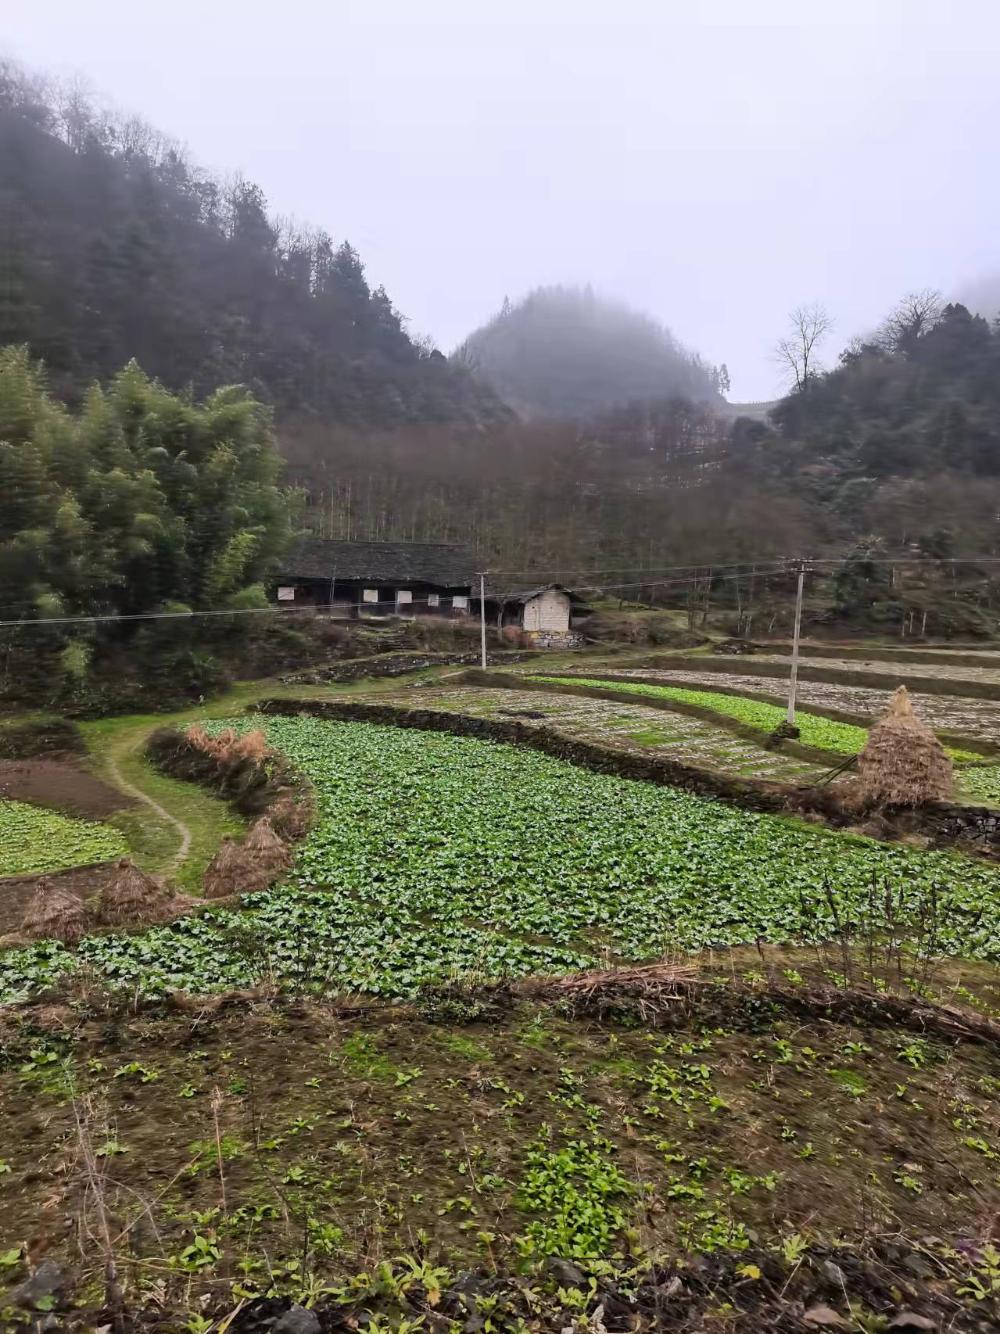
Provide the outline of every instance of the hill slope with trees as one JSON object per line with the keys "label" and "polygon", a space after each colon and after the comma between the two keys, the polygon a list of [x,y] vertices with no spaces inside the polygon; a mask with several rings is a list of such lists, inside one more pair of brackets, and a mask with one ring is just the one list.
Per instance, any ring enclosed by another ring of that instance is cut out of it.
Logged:
{"label": "hill slope with trees", "polygon": [[260,187],[241,177],[222,182],[191,164],[181,149],[139,120],[104,112],[77,91],[31,79],[11,64],[0,63],[0,211],[5,233],[0,253],[0,344],[25,343],[46,363],[54,391],[77,400],[93,380],[107,380],[132,358],[170,388],[209,394],[218,384],[243,383],[282,413],[290,409],[361,427],[393,427],[416,422],[493,422],[507,411],[491,391],[439,352],[413,341],[383,288],[370,289],[359,256],[346,241],[336,246],[327,233],[273,220]]}
{"label": "hill slope with trees", "polygon": [[623,304],[597,296],[588,288],[544,287],[531,292],[515,306],[506,301],[498,314],[477,330],[453,353],[452,360],[481,374],[511,406],[524,416],[583,418],[627,404],[680,396],[696,402],[718,402],[725,371],[718,372],[679,345],[670,332],[647,316]]}

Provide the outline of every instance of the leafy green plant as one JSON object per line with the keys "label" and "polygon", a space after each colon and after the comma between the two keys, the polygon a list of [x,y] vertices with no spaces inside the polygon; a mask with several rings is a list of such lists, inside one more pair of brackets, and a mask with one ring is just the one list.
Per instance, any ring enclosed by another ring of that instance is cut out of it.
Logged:
{"label": "leafy green plant", "polygon": [[127,850],[119,831],[107,826],[16,801],[0,800],[0,875],[41,874],[69,867],[101,862],[122,856]]}
{"label": "leafy green plant", "polygon": [[571,1140],[558,1149],[551,1148],[551,1132],[546,1128],[527,1148],[517,1199],[521,1209],[534,1214],[517,1243],[523,1254],[535,1257],[557,1256],[573,1260],[594,1260],[608,1255],[628,1225],[624,1202],[634,1189],[609,1156],[612,1143],[596,1135],[591,1141]]}
{"label": "leafy green plant", "polygon": [[[665,946],[690,950],[760,941],[823,941],[836,933],[838,921],[865,922],[889,891],[899,919],[917,920],[932,898],[937,906],[937,945],[942,952],[1000,959],[1000,868],[939,852],[920,852],[814,829],[673,790],[586,771],[545,755],[468,738],[311,717],[271,717],[236,720],[241,727],[264,726],[268,739],[313,781],[319,816],[283,885],[245,898],[238,909],[213,908],[137,934],[88,937],[73,951],[48,943],[0,955],[0,1002],[31,996],[83,963],[108,985],[155,997],[179,989],[201,993],[254,984],[254,964],[233,942],[234,927],[251,932],[268,959],[271,976],[290,991],[352,990],[400,1000],[438,993],[461,979],[501,979],[599,965],[605,941],[624,959],[659,958]],[[343,1048],[352,1070],[368,1065],[371,1077],[396,1080],[396,1067],[356,1035]]]}

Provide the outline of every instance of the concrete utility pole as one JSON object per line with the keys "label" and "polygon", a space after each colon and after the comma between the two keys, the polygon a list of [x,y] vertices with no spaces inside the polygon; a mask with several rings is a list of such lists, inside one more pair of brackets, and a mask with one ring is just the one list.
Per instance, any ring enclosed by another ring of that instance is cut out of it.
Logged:
{"label": "concrete utility pole", "polygon": [[485,605],[485,580],[486,572],[478,572],[480,584],[481,658],[481,667],[485,671],[487,667],[487,639]]}
{"label": "concrete utility pole", "polygon": [[806,571],[806,563],[800,560],[792,563],[791,569],[797,570],[797,585],[791,663],[786,721],[788,726],[794,728],[795,722],[797,683],[802,605],[803,601],[804,575]]}

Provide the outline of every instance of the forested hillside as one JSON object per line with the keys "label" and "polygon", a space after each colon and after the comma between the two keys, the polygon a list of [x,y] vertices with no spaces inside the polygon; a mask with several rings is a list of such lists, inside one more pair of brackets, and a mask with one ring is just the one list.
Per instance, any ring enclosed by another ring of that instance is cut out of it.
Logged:
{"label": "forested hillside", "polygon": [[812,376],[772,412],[773,430],[754,432],[760,466],[779,486],[792,489],[819,517],[830,540],[841,540],[870,532],[899,549],[914,544],[937,553],[991,551],[1000,537],[996,522],[1000,492],[1000,329],[958,304],[943,305],[933,292],[906,298],[871,339],[854,341],[841,355],[835,370]]}
{"label": "forested hillside", "polygon": [[283,412],[291,409],[362,427],[462,420],[480,423],[501,419],[506,411],[490,391],[440,353],[413,342],[385,290],[369,288],[360,257],[346,241],[336,245],[326,232],[274,221],[259,187],[243,178],[221,181],[190,164],[182,150],[140,121],[103,112],[77,92],[33,81],[11,65],[0,64],[0,344],[23,343],[46,362],[53,387],[63,396],[77,398],[94,379],[107,380],[132,358],[168,386],[207,394],[220,384],[241,383]]}
{"label": "forested hillside", "polygon": [[725,376],[679,345],[669,332],[647,316],[621,303],[598,297],[590,289],[551,287],[536,289],[514,306],[507,301],[494,318],[470,335],[451,359],[485,377],[509,404],[527,417],[589,418],[596,413],[635,402],[681,396],[696,402],[717,401]]}
{"label": "forested hillside", "polygon": [[[648,602],[675,599],[679,589],[643,575],[666,566],[698,566],[728,595],[720,564],[767,563],[791,554],[850,555],[850,575],[832,595],[857,609],[895,596],[865,557],[874,551],[967,557],[1000,553],[1000,330],[929,292],[905,299],[874,335],[851,344],[826,374],[809,368],[767,421],[736,419],[725,412],[726,373],[707,366],[648,318],[586,290],[540,289],[478,330],[450,361],[413,343],[383,290],[370,291],[358,256],[345,242],[271,221],[257,186],[209,177],[143,123],[101,113],[84,97],[43,87],[7,67],[0,78],[0,179],[6,242],[0,250],[0,343],[28,346],[5,354],[4,500],[0,523],[0,592],[17,620],[52,614],[136,614],[173,604],[220,610],[269,577],[291,522],[276,485],[277,448],[305,493],[304,521],[321,534],[343,538],[472,542],[485,564],[534,577],[539,572],[611,572]],[[52,650],[69,673],[93,645],[52,635]],[[515,413],[477,377],[488,374]],[[274,442],[262,403],[275,413]]]}

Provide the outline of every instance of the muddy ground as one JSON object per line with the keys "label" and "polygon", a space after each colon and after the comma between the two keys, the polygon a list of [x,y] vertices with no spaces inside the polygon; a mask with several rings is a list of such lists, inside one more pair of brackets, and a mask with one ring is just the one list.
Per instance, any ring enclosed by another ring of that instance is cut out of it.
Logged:
{"label": "muddy ground", "polygon": [[29,759],[0,759],[0,799],[18,800],[55,809],[80,817],[99,821],[124,808],[135,804],[133,799],[90,773],[77,763],[67,758],[33,758]]}
{"label": "muddy ground", "polygon": [[[188,1000],[182,1009],[135,1016],[50,1009],[7,1021],[0,1087],[0,1135],[5,1161],[0,1247],[14,1283],[44,1254],[78,1294],[100,1279],[100,1249],[95,1243],[95,1167],[129,1301],[186,1302],[185,1310],[232,1309],[233,1283],[246,1302],[269,1289],[287,1297],[322,1289],[365,1295],[366,1308],[433,1315],[429,1289],[453,1289],[462,1274],[520,1275],[551,1294],[602,1265],[671,1264],[702,1255],[734,1267],[763,1252],[786,1257],[796,1271],[811,1248],[835,1247],[854,1255],[889,1235],[925,1255],[875,1311],[884,1323],[847,1325],[847,1290],[835,1284],[822,1298],[849,1328],[884,1329],[901,1305],[935,1314],[928,1328],[987,1328],[994,1307],[960,1289],[985,1273],[983,1256],[1000,1210],[1000,1053],[991,1042],[839,1020],[833,1013],[793,1013],[773,1002],[762,987],[734,1005],[669,1004],[655,1021],[626,1005],[601,1020],[528,997],[480,1014],[471,1000],[433,1001],[420,1012],[247,1001],[230,1008]],[[964,989],[971,1001],[995,1014],[1000,991],[993,976]],[[409,1286],[370,1279],[382,1262],[417,1268]],[[957,1277],[921,1287],[941,1255],[958,1270]],[[803,977],[789,965],[782,985],[800,986]]]}

